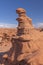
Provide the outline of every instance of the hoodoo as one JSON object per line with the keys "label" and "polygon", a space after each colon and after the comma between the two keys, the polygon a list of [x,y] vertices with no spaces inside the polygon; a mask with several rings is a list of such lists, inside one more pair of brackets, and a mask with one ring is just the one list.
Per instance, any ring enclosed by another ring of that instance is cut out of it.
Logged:
{"label": "hoodoo", "polygon": [[[18,18],[16,19],[18,21],[18,26],[17,29],[14,30],[10,30],[10,33],[9,33],[9,30],[7,32],[4,30],[5,33],[4,33],[4,35],[3,34],[2,35],[0,35],[0,65],[43,65],[43,31],[38,30],[38,29],[34,28],[34,26],[32,25],[32,19],[30,18],[26,15],[26,12],[25,9],[22,8],[18,8],[16,11],[17,14],[18,14]],[[12,31],[13,31],[13,34],[11,35],[10,33],[12,33]],[[9,35],[6,34],[6,33],[9,33]],[[2,33],[1,31],[0,32]],[[14,33],[14,32],[16,32]],[[16,30],[16,31],[15,31]],[[9,35],[10,35],[10,36]]]}
{"label": "hoodoo", "polygon": [[[42,54],[41,54],[40,50],[41,50],[40,43],[42,45],[41,41],[39,42],[39,39],[41,40],[40,36],[41,36],[40,32],[33,27],[33,25],[32,25],[32,19],[30,18],[26,15],[26,11],[23,8],[18,8],[16,11],[18,15],[18,18],[16,19],[18,21],[17,34],[18,37],[16,41],[18,41],[17,44],[19,43],[21,45],[21,47],[18,47],[18,49],[22,49],[20,51],[18,51],[18,53],[21,53],[17,55],[17,60],[20,62],[23,60],[26,61],[29,64],[31,65],[31,64],[34,65],[34,64],[37,65],[37,64],[41,64],[41,63],[39,63],[40,60],[39,60]],[[38,36],[39,33],[39,36]],[[42,61],[42,58],[41,61]],[[21,48],[21,47],[23,47]],[[39,58],[39,59],[38,59]],[[36,59],[37,59],[37,60]],[[37,62],[38,61],[38,62]]]}

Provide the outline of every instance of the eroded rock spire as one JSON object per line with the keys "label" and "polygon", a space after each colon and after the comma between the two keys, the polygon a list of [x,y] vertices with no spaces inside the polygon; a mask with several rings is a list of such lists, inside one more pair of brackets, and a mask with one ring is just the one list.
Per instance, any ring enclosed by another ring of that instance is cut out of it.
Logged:
{"label": "eroded rock spire", "polygon": [[26,15],[26,11],[22,8],[18,8],[16,11],[17,15],[18,13],[18,18],[16,19],[18,22],[18,34],[25,34],[23,33],[27,34],[26,33],[28,34],[29,33],[29,29],[35,28],[32,26],[32,19],[30,18]]}

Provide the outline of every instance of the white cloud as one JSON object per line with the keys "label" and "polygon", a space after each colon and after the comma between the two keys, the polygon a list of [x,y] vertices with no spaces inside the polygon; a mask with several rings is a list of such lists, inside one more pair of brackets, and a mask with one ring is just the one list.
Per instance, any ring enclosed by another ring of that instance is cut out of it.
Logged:
{"label": "white cloud", "polygon": [[17,27],[17,24],[8,24],[0,23],[0,28],[13,28]]}
{"label": "white cloud", "polygon": [[[0,23],[0,28],[13,28],[17,27],[17,24],[12,24]],[[39,28],[43,28],[43,22],[39,22],[35,24],[33,24],[34,27]]]}
{"label": "white cloud", "polygon": [[37,28],[43,28],[43,22],[39,22],[33,25],[36,27]]}

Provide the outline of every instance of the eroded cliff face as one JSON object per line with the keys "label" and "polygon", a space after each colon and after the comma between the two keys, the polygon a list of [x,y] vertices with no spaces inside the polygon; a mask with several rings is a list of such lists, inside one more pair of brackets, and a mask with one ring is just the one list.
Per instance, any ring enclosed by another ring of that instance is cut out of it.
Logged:
{"label": "eroded cliff face", "polygon": [[22,8],[18,8],[16,11],[17,15],[18,13],[18,18],[16,19],[18,22],[18,27],[15,29],[0,29],[0,65],[41,65],[42,64],[43,65],[43,31],[41,28],[40,30],[35,28],[34,27],[32,24],[32,19],[30,18],[26,15],[26,11]]}

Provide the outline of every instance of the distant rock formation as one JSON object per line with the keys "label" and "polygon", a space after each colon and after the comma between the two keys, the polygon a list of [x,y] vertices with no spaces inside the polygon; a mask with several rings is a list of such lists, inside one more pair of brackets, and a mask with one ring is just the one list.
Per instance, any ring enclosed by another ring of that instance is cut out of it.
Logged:
{"label": "distant rock formation", "polygon": [[42,30],[41,30],[34,28],[34,26],[32,24],[32,19],[30,18],[26,15],[26,11],[22,8],[18,8],[16,11],[17,15],[18,13],[18,18],[16,20],[18,21],[18,25],[17,29],[8,29],[4,30],[6,29],[2,30],[5,32],[2,33],[1,31],[0,36],[0,64],[5,65],[43,65],[43,34]]}

